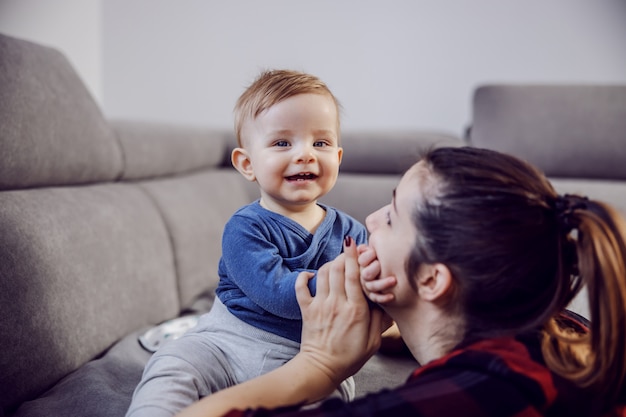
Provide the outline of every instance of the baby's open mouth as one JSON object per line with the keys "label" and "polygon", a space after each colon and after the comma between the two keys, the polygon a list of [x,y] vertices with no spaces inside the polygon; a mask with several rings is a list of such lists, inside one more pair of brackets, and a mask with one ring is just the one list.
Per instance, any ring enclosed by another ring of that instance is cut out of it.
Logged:
{"label": "baby's open mouth", "polygon": [[317,176],[317,175],[310,173],[299,173],[299,174],[288,176],[285,178],[289,181],[297,181],[312,180],[318,177]]}

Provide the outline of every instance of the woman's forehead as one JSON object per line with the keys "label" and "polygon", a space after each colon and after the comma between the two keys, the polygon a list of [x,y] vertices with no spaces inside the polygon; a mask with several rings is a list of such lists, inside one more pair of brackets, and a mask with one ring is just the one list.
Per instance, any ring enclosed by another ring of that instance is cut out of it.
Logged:
{"label": "woman's forehead", "polygon": [[431,177],[431,174],[423,160],[413,165],[404,175],[395,190],[394,197],[397,201],[397,203],[402,205],[401,203],[413,205],[416,200],[423,200],[423,195],[433,188],[434,184]]}

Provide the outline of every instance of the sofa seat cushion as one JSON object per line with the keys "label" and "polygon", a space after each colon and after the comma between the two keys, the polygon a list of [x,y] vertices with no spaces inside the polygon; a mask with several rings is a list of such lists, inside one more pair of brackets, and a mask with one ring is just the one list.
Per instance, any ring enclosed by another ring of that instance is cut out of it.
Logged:
{"label": "sofa seat cushion", "polygon": [[8,191],[0,194],[0,260],[0,317],[4,317],[0,324],[0,407],[9,408],[39,394],[66,375],[100,354],[123,336],[149,323],[155,323],[177,315],[179,307],[171,244],[164,222],[145,191],[133,184],[104,184],[91,186]]}

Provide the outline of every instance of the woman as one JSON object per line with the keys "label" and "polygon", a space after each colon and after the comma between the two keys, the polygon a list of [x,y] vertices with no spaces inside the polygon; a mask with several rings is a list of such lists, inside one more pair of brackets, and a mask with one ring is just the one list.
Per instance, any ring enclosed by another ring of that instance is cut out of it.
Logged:
{"label": "woman", "polygon": [[[621,415],[626,367],[626,222],[606,204],[576,196],[559,196],[538,170],[511,156],[477,148],[441,148],[428,153],[402,177],[390,204],[369,216],[366,223],[371,235],[368,247],[358,248],[348,239],[343,254],[318,272],[317,295],[311,298],[306,286],[307,276],[301,274],[295,286],[304,321],[301,352],[291,361],[271,373],[205,398],[180,415],[219,416],[233,409],[274,408],[317,401],[332,392],[341,381],[358,370],[376,350],[384,326],[381,311],[369,308],[362,290],[396,322],[411,353],[424,366],[416,370],[404,386],[346,403],[331,399],[320,408],[302,411],[293,408],[263,411],[233,411],[228,415],[312,415],[335,416],[361,415],[400,416],[541,416]],[[584,283],[588,287],[591,327],[565,309]]]}

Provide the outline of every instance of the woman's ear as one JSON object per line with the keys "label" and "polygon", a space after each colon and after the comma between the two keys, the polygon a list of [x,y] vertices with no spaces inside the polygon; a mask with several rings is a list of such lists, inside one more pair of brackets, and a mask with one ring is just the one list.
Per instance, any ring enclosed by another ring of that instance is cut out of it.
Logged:
{"label": "woman's ear", "polygon": [[234,168],[242,174],[247,180],[251,181],[255,181],[256,179],[250,158],[247,152],[244,148],[234,148],[231,154],[231,162]]}
{"label": "woman's ear", "polygon": [[433,264],[422,264],[418,273],[418,278],[417,282],[419,295],[423,299],[433,302],[444,300],[450,295],[453,288],[453,282],[452,275],[449,269],[446,265],[439,263]]}

